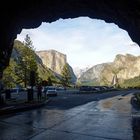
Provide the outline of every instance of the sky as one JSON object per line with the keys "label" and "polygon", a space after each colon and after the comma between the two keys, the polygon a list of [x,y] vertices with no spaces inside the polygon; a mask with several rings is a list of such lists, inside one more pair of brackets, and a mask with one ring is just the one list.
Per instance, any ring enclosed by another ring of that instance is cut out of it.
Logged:
{"label": "sky", "polygon": [[63,53],[67,55],[67,62],[74,68],[80,68],[82,69],[86,67],[90,67],[95,65],[98,64],[108,62],[112,62],[117,54],[131,54],[136,56],[140,55],[140,49],[138,45],[134,42],[131,39],[128,34],[125,30],[121,29],[116,25],[113,23],[107,23],[103,20],[91,19],[87,17],[78,17],[80,18],[68,19],[64,19],[66,20],[60,19],[51,23],[45,23],[43,22],[40,27],[33,29],[23,29],[21,33],[17,35],[17,39],[23,42],[27,33],[30,37],[36,50],[36,51],[53,49],[59,52]]}

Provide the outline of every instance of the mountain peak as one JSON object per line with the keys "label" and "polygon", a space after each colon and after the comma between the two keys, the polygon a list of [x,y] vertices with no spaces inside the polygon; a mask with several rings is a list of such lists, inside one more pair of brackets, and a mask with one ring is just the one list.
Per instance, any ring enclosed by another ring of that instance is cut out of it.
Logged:
{"label": "mountain peak", "polygon": [[[65,64],[68,63],[67,60],[67,56],[64,54],[55,50],[51,49],[50,50],[40,51],[38,51],[36,52],[39,57],[41,58],[44,65],[49,68],[56,73],[60,75],[61,75],[62,70]],[[69,66],[72,77],[72,81],[75,82],[76,80],[76,78],[73,72],[73,68],[72,70],[71,66]]]}
{"label": "mountain peak", "polygon": [[55,50],[51,49],[52,50],[38,51],[36,52],[38,56],[42,59],[43,64],[55,72],[59,74],[61,74],[62,69],[63,67],[67,62],[67,60],[66,55],[59,52]]}
{"label": "mountain peak", "polygon": [[66,54],[64,54],[58,51],[53,49],[48,49],[50,50],[46,50],[36,51],[36,53],[54,53],[66,56]]}
{"label": "mountain peak", "polygon": [[119,54],[117,55],[116,56],[114,62],[117,62],[115,63],[120,62],[121,62],[125,63],[135,61],[136,58],[137,60],[137,56],[131,55],[133,54],[129,54],[121,55],[123,54]]}
{"label": "mountain peak", "polygon": [[121,83],[122,82],[128,79],[133,78],[140,75],[140,56],[135,56],[131,54],[127,54],[123,55],[121,54],[117,54],[113,62],[109,63],[106,63],[98,64],[92,67],[81,75],[79,79],[82,82],[88,84],[86,83],[93,84],[111,84],[112,79],[114,75],[114,73],[116,73]]}

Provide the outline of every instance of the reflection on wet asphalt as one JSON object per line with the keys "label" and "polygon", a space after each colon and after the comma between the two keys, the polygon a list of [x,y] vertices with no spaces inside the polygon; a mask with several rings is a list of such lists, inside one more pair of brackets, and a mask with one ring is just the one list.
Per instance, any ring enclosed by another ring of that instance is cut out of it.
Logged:
{"label": "reflection on wet asphalt", "polygon": [[[0,140],[39,140],[78,140],[133,140],[133,135],[131,123],[131,109],[130,100],[133,95],[129,94],[124,96],[119,95],[111,98],[105,99],[100,100],[102,101],[94,101],[68,109],[55,108],[46,107],[35,110],[18,113],[17,114],[3,117],[0,118]],[[62,97],[64,100],[66,99]]]}

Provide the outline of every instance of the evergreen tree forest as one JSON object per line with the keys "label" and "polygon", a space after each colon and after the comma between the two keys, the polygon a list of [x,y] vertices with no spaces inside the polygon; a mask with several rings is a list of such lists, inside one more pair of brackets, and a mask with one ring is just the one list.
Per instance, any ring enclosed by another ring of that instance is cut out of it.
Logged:
{"label": "evergreen tree forest", "polygon": [[18,85],[25,88],[30,85],[30,76],[31,72],[34,72],[35,76],[35,81],[36,83],[41,82],[44,80],[46,80],[47,82],[48,79],[55,83],[59,81],[58,78],[56,78],[52,71],[48,70],[44,65],[39,63],[38,61],[38,57],[35,52],[35,47],[34,49],[33,43],[29,35],[26,35],[26,36],[23,42],[21,42],[17,40],[14,41],[13,51],[12,52],[9,64],[9,66],[4,70],[3,77],[2,81],[5,88],[12,88],[17,86],[15,85]]}

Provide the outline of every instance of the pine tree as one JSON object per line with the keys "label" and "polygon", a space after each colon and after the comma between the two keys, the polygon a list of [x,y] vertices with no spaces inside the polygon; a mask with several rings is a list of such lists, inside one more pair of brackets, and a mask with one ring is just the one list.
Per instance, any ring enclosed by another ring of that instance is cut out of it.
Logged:
{"label": "pine tree", "polygon": [[23,44],[20,43],[15,46],[15,50],[17,48],[18,51],[19,49],[19,56],[17,58],[16,74],[17,75],[18,75],[19,80],[21,80],[23,84],[24,82],[24,87],[25,87],[30,84],[30,80],[31,82],[30,78],[31,72],[33,72],[34,70],[36,78],[38,78],[38,74],[37,70],[38,68],[36,60],[36,57],[34,49],[33,44],[29,36],[30,35],[26,35],[25,40],[24,38],[25,42],[24,40]]}
{"label": "pine tree", "polygon": [[65,64],[63,68],[61,73],[62,77],[62,78],[61,82],[63,86],[69,86],[70,85],[71,75],[70,70],[68,64]]}
{"label": "pine tree", "polygon": [[48,82],[48,86],[52,86],[53,85],[52,82],[51,78],[49,76],[47,82]]}
{"label": "pine tree", "polygon": [[26,46],[32,50],[36,50],[35,49],[33,45],[32,41],[29,35],[27,34],[23,42],[25,46]]}
{"label": "pine tree", "polygon": [[31,82],[30,78],[31,78],[30,76],[31,72],[35,72],[35,76],[38,77],[37,69],[38,69],[36,60],[35,55],[34,47],[32,41],[29,36],[28,34],[27,34],[24,40],[25,40],[24,43],[25,47],[22,53],[23,53],[22,58],[21,60],[24,67],[25,79],[24,77],[25,81],[24,79],[25,82],[25,87],[26,85],[26,84],[30,84],[30,80]]}
{"label": "pine tree", "polygon": [[20,83],[19,79],[18,81],[18,75],[15,75],[16,63],[13,59],[10,59],[10,61],[9,65],[4,71],[2,80],[4,85],[5,85],[5,88],[10,88],[15,87],[16,84]]}

